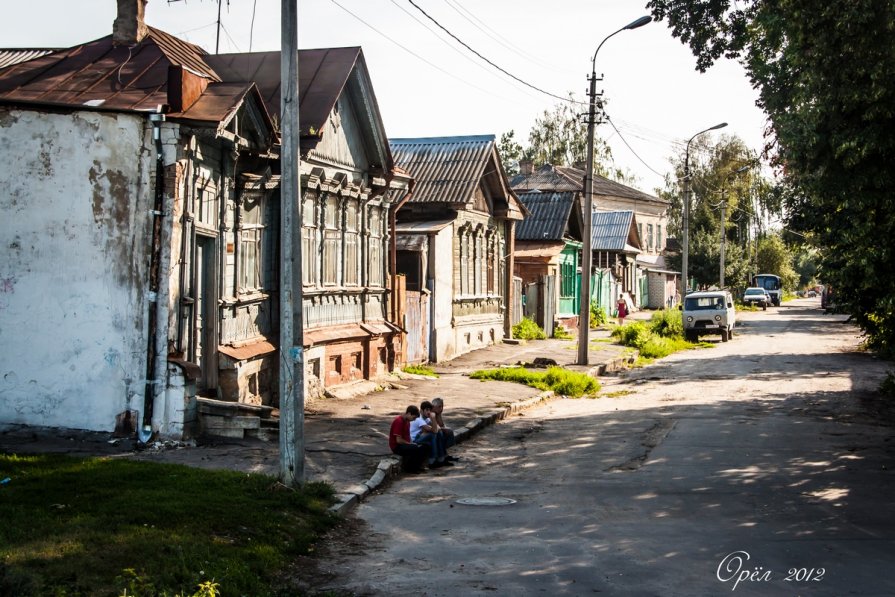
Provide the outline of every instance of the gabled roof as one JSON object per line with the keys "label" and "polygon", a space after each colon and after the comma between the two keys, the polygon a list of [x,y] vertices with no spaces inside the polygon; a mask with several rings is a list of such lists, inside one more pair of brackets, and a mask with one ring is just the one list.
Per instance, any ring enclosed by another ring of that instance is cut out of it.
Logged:
{"label": "gabled roof", "polygon": [[221,78],[204,60],[206,53],[200,47],[183,41],[165,32],[149,27],[146,37],[133,47],[113,44],[112,35],[7,67],[0,71],[0,101],[65,106],[86,106],[115,111],[155,111],[159,105],[168,104],[169,66],[179,66],[192,75],[209,83],[220,82]]}
{"label": "gabled roof", "polygon": [[412,174],[417,183],[411,203],[468,203],[473,199],[475,190],[481,182],[490,157],[495,150],[495,135],[476,136],[466,136],[419,138],[393,138],[389,141],[396,164]]}
{"label": "gabled roof", "polygon": [[481,185],[488,188],[495,202],[493,207],[495,216],[518,220],[527,215],[527,211],[510,188],[498,154],[494,135],[390,139],[391,150],[396,164],[414,177],[416,185],[409,203],[425,203],[469,206],[474,202],[476,189]]}
{"label": "gabled roof", "polygon": [[592,251],[636,251],[640,249],[640,242],[636,231],[634,215],[633,211],[595,211],[592,215]]}
{"label": "gabled roof", "polygon": [[[517,192],[527,190],[556,191],[572,191],[583,192],[585,171],[578,168],[545,164],[538,168],[531,174],[519,174],[513,177],[510,182],[511,187]],[[596,174],[593,175],[593,191],[595,195],[615,197],[662,203],[667,204],[665,200]]]}
{"label": "gabled roof", "polygon": [[[321,130],[329,117],[356,66],[364,61],[361,47],[344,47],[302,50],[298,50],[299,98],[299,118],[302,135]],[[254,82],[258,87],[270,114],[278,121],[281,113],[281,64],[279,51],[213,55],[207,57],[208,62],[230,81]]]}
{"label": "gabled roof", "polygon": [[[576,228],[576,222],[570,222],[570,218],[574,218],[577,213],[580,221],[580,213],[574,209],[576,194],[572,192],[556,193],[529,192],[517,194],[518,198],[530,213],[523,221],[516,225],[515,232],[515,240],[528,241],[558,241],[566,237],[568,228]],[[580,225],[575,232],[580,232]]]}

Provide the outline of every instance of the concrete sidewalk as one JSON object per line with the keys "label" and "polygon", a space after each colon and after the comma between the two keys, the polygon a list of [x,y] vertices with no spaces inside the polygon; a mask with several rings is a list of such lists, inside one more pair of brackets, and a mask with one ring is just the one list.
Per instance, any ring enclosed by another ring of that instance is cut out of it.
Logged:
{"label": "concrete sidewalk", "polygon": [[[343,513],[372,491],[399,473],[398,460],[392,456],[387,443],[390,422],[409,405],[439,396],[445,400],[445,423],[454,429],[459,443],[496,421],[551,397],[551,393],[509,382],[471,380],[467,375],[475,370],[533,361],[538,357],[552,359],[565,368],[597,375],[626,366],[631,357],[624,347],[608,342],[608,332],[596,331],[591,334],[590,368],[576,365],[576,342],[551,339],[519,344],[502,344],[484,348],[433,366],[439,377],[403,376],[392,383],[393,388],[365,393],[371,384],[357,386],[361,395],[353,395],[351,387],[343,387],[336,394],[350,397],[313,400],[305,406],[305,479],[332,482],[340,498],[335,511]],[[279,447],[277,441],[245,440],[201,440],[196,443],[158,442],[138,450],[131,440],[112,440],[109,434],[64,433],[28,428],[0,432],[0,451],[9,453],[60,452],[75,455],[106,455],[158,462],[176,463],[210,469],[224,469],[277,475],[279,470]],[[446,468],[424,474],[450,474],[451,469]],[[462,456],[462,444],[452,451]]]}

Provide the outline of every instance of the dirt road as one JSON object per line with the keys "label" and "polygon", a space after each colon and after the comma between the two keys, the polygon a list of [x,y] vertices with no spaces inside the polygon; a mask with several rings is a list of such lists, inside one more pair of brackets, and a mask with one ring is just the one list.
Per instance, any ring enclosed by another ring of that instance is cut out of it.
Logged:
{"label": "dirt road", "polygon": [[824,315],[816,300],[801,300],[764,312],[746,313],[734,339],[713,348],[676,354],[655,364],[604,381],[604,397],[598,400],[558,400],[507,421],[459,448],[462,461],[456,468],[403,478],[359,507],[350,534],[335,542],[314,587],[358,594],[454,595],[719,595],[893,595],[895,579],[888,573],[895,548],[895,522],[891,515],[891,496],[895,494],[891,416],[873,392],[892,365],[859,351],[857,332],[839,316]]}

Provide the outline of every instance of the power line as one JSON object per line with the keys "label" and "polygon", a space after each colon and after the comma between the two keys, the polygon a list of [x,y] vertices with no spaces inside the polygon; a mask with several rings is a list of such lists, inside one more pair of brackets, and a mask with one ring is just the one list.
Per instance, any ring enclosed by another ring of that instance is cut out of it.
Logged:
{"label": "power line", "polygon": [[336,0],[329,1],[338,7],[364,25],[414,57],[442,73],[464,84],[500,99],[509,101],[508,99],[497,95],[489,90],[473,84],[466,80],[443,69],[392,38],[367,22],[362,18],[345,7]]}
{"label": "power line", "polygon": [[625,145],[638,160],[648,169],[657,175],[664,178],[665,174],[660,173],[645,162],[631,146],[615,125],[611,118],[610,119],[607,114],[606,119],[618,135]]}
{"label": "power line", "polygon": [[[409,3],[441,29],[455,40],[481,59],[496,69],[515,80],[532,89],[546,95],[565,102],[573,102],[568,98],[557,95],[544,90],[514,75],[490,60],[474,49],[463,41],[442,25],[412,0],[408,0]],[[580,104],[587,105],[582,102],[574,102]]]}
{"label": "power line", "polygon": [[517,46],[476,16],[456,0],[443,0],[449,6],[463,18],[487,36],[508,50],[529,61],[534,62],[547,69],[556,70],[554,66],[542,62],[535,56],[524,51],[524,49]]}

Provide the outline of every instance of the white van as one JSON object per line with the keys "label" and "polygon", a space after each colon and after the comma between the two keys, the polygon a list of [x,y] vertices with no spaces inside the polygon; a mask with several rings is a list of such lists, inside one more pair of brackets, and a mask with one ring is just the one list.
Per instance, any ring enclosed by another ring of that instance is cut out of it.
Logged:
{"label": "white van", "polygon": [[685,339],[692,342],[696,341],[700,335],[709,334],[720,334],[722,342],[726,342],[733,336],[736,320],[736,315],[732,296],[729,291],[723,290],[716,291],[704,291],[687,294],[681,306]]}

